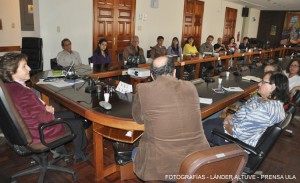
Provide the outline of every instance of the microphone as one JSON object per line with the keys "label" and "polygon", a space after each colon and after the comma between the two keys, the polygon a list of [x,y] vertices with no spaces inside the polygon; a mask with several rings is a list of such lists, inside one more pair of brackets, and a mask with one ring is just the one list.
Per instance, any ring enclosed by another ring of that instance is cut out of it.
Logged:
{"label": "microphone", "polygon": [[75,63],[73,61],[71,65],[68,69],[66,75],[66,79],[68,79],[73,80],[78,79],[78,75],[76,75],[74,67]]}
{"label": "microphone", "polygon": [[94,84],[93,78],[89,78],[88,82],[88,86],[85,88],[85,92],[88,93],[95,93],[96,92],[96,88]]}

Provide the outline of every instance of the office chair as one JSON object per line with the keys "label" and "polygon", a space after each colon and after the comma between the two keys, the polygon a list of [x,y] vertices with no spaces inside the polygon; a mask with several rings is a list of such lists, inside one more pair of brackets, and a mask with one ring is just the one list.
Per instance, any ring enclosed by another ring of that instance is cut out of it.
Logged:
{"label": "office chair", "polygon": [[[248,159],[247,153],[241,148],[237,145],[233,144],[227,144],[229,145],[219,146],[214,147],[204,150],[195,152],[187,156],[183,161],[180,168],[179,175],[184,177],[180,177],[177,181],[177,183],[199,183],[203,182],[208,183],[225,182],[229,182],[236,183],[245,166]],[[192,180],[187,177],[194,177]],[[217,176],[221,176],[218,179]]]}
{"label": "office chair", "polygon": [[60,65],[57,63],[57,59],[56,58],[52,58],[51,60],[50,58],[50,65],[52,70],[64,70],[64,67]]}
{"label": "office chair", "polygon": [[62,123],[68,126],[68,124],[61,120],[57,120],[47,123],[41,123],[38,128],[39,128],[40,138],[40,143],[31,144],[32,142],[32,137],[28,128],[15,107],[13,102],[8,93],[2,80],[0,80],[0,115],[1,117],[0,126],[6,138],[8,143],[17,154],[21,156],[32,155],[32,157],[39,165],[21,171],[12,175],[11,180],[14,183],[15,183],[17,177],[33,173],[37,173],[40,172],[38,183],[43,183],[47,170],[53,170],[72,174],[74,180],[78,179],[77,178],[76,172],[68,168],[52,165],[63,157],[59,158],[48,161],[47,156],[51,149],[54,149],[67,143],[71,141],[75,138],[75,135],[69,126],[70,130],[61,136],[55,139],[50,142],[46,142],[43,134],[43,130],[48,127]]}
{"label": "office chair", "polygon": [[152,46],[150,46],[150,50],[147,50],[147,52],[146,57],[149,58],[151,57],[151,54]]}
{"label": "office chair", "polygon": [[249,145],[241,141],[240,140],[229,135],[216,129],[213,129],[212,134],[220,137],[225,139],[230,142],[234,143],[238,145],[245,150],[249,152],[248,160],[246,165],[244,169],[244,173],[252,175],[253,174],[255,174],[258,169],[273,147],[280,135],[286,127],[290,122],[292,118],[292,114],[288,112],[287,112],[284,120],[280,123],[278,123],[266,129],[266,130],[258,141],[255,147]]}
{"label": "office chair", "polygon": [[43,71],[43,63],[42,46],[43,48],[42,38],[34,37],[23,37],[22,40],[22,45],[21,52],[22,54],[26,54],[28,57],[28,64],[31,69],[31,75],[32,75],[41,71]]}
{"label": "office chair", "polygon": [[123,52],[116,51],[117,59],[119,63],[122,62],[123,62]]}
{"label": "office chair", "polygon": [[[296,111],[297,108],[300,104],[300,90],[297,90],[291,101],[288,105],[288,110],[287,108],[286,112],[290,112],[292,115],[292,119],[293,121]],[[293,135],[294,137],[294,134],[292,130],[288,129],[286,129],[285,132],[287,132],[288,135],[292,137]],[[291,124],[293,124],[292,122]]]}

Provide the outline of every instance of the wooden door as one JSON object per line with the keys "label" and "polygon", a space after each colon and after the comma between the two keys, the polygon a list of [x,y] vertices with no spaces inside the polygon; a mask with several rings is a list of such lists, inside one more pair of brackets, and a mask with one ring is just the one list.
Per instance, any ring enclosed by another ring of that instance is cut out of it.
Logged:
{"label": "wooden door", "polygon": [[204,6],[204,2],[196,0],[185,0],[184,7],[183,18],[182,37],[181,41],[182,48],[187,38],[187,37],[192,36],[194,37],[196,47],[200,47],[201,42],[202,26],[203,16]]}
{"label": "wooden door", "polygon": [[224,22],[223,37],[223,42],[226,46],[227,45],[230,37],[234,36],[236,24],[237,13],[237,9],[230,8],[226,7],[225,18]]}
{"label": "wooden door", "polygon": [[94,20],[93,47],[95,51],[98,45],[98,40],[101,38],[106,38],[108,41],[108,48],[114,62],[117,62],[117,52],[123,52],[124,48],[130,45],[130,41],[134,34],[134,24],[136,0],[94,0]]}

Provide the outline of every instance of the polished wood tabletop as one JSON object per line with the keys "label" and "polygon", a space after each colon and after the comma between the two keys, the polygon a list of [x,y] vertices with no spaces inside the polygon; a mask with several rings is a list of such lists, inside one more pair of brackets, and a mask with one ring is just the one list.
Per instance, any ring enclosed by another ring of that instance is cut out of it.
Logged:
{"label": "polished wood tabletop", "polygon": [[[103,91],[96,93],[86,93],[84,88],[88,86],[88,82],[84,82],[60,88],[49,84],[36,84],[40,79],[47,77],[47,71],[34,75],[31,79],[34,87],[41,92],[43,99],[47,101],[51,98],[63,105],[65,107],[93,122],[93,126],[92,126],[95,157],[95,180],[97,181],[114,172],[120,170],[120,166],[114,164],[104,168],[103,145],[103,138],[107,138],[123,142],[132,143],[141,136],[144,129],[143,125],[138,124],[132,119],[131,110],[132,101],[134,97],[134,94],[124,94],[117,92],[112,92],[109,101],[112,105],[112,110],[106,110],[99,106],[99,101],[103,101]],[[241,73],[241,75],[236,75],[230,73],[229,77],[225,77],[223,72],[220,76],[215,76],[215,82],[209,83],[202,81],[199,83],[195,84],[199,97],[209,98],[213,98],[213,103],[209,105],[205,104],[200,104],[201,114],[202,119],[203,119],[223,109],[234,102],[248,96],[258,88],[258,83],[242,80],[242,76],[251,75],[262,77],[263,71],[262,67],[255,69],[249,69]],[[98,73],[93,73],[94,70],[88,66],[83,66],[75,68],[78,74],[79,72],[81,76],[86,75],[90,77],[94,74],[100,76],[99,74],[103,76],[95,78],[101,79],[104,76],[115,76],[115,74],[122,74],[123,70],[105,71]],[[222,87],[240,87],[245,91],[239,92],[234,92],[216,93],[211,89],[220,87],[218,84],[218,78],[222,78]],[[128,131],[132,131],[132,136],[125,136]],[[141,67],[150,67],[147,64]],[[194,62],[192,59],[190,62]],[[106,87],[104,83],[103,87]]]}

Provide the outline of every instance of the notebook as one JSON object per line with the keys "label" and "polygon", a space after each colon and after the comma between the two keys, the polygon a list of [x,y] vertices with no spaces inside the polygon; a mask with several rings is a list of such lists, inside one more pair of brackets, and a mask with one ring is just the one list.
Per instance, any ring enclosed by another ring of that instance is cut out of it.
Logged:
{"label": "notebook", "polygon": [[66,75],[64,70],[52,70],[48,71],[48,73],[47,77],[49,78],[52,78],[57,77],[55,78],[60,77],[65,77]]}

